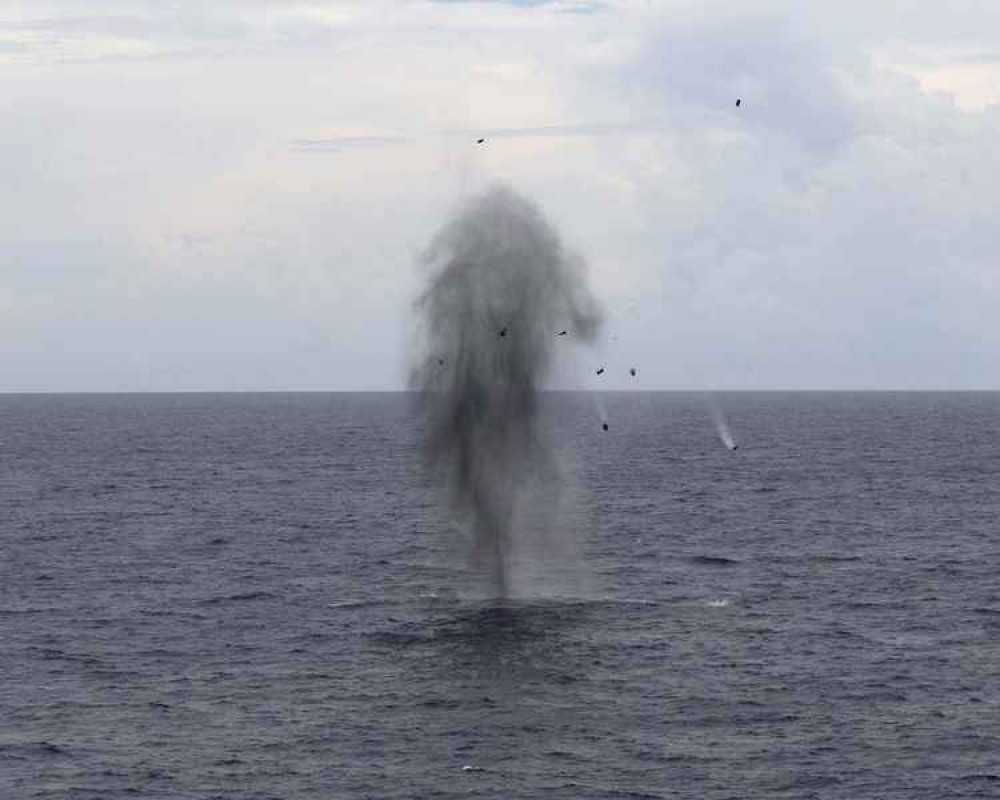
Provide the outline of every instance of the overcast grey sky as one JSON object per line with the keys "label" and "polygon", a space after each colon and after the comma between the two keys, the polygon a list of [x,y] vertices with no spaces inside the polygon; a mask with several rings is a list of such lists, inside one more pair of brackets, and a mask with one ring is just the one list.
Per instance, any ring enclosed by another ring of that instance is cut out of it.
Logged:
{"label": "overcast grey sky", "polygon": [[685,1],[245,0],[6,0],[0,14],[0,391],[402,389],[420,272],[415,257],[461,200],[500,179],[538,202],[570,246],[584,256],[608,317],[603,347],[578,353],[559,385],[595,386],[591,364],[610,366],[600,386],[659,389],[878,388],[1000,388],[1000,3],[992,0]]}

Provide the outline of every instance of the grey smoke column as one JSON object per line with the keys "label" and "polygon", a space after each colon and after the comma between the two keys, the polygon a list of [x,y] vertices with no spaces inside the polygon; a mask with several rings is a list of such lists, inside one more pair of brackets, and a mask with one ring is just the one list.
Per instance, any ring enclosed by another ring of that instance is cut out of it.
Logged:
{"label": "grey smoke column", "polygon": [[448,472],[454,509],[467,516],[473,539],[473,565],[487,574],[494,594],[508,596],[514,556],[528,553],[544,544],[536,539],[549,535],[545,525],[524,526],[526,510],[537,515],[544,493],[556,491],[556,469],[538,429],[538,384],[546,377],[558,342],[555,332],[567,329],[576,339],[593,340],[600,323],[596,303],[583,281],[582,261],[565,250],[558,236],[534,205],[505,187],[497,187],[470,202],[435,238],[424,257],[431,269],[429,284],[417,303],[426,327],[426,350],[411,377],[412,388],[419,389],[429,424],[428,451],[433,463]]}

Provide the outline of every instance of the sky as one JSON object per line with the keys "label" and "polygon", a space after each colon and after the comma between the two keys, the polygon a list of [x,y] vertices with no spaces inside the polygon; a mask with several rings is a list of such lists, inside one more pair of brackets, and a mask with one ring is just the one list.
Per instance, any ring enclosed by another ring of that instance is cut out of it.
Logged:
{"label": "sky", "polygon": [[385,390],[404,388],[415,335],[414,301],[427,274],[419,258],[437,230],[461,204],[499,181],[537,202],[569,248],[583,257],[605,313],[604,341],[595,349],[566,348],[557,388],[720,389],[1000,389],[1000,145],[1000,2],[979,1],[621,0],[213,0],[6,0],[0,8],[0,392],[101,391]]}

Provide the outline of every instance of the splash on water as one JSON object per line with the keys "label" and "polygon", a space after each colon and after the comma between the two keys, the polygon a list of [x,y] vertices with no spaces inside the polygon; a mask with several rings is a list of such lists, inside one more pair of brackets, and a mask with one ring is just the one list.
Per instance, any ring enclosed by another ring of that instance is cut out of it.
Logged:
{"label": "splash on water", "polygon": [[725,416],[721,407],[714,395],[710,394],[707,397],[707,402],[711,418],[721,442],[730,450],[736,450],[738,445],[732,434]]}
{"label": "splash on water", "polygon": [[595,301],[585,282],[583,261],[566,250],[557,235],[536,206],[506,187],[497,187],[468,203],[438,234],[423,257],[431,275],[417,305],[423,327],[423,350],[411,374],[411,388],[417,391],[428,426],[427,449],[430,464],[448,479],[452,507],[469,533],[470,563],[486,580],[492,597],[508,597],[522,592],[533,562],[573,549],[572,536],[557,521],[560,470],[540,424],[538,392],[552,365],[558,332],[566,329],[575,341],[593,341],[601,320]]}

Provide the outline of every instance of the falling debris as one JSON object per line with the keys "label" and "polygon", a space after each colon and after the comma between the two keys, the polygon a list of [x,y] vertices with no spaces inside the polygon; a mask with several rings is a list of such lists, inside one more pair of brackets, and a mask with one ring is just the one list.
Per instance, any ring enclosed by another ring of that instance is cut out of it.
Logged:
{"label": "falling debris", "polygon": [[737,98],[735,103],[736,107],[740,107],[741,105],[741,98]]}
{"label": "falling debris", "polygon": [[590,393],[591,398],[593,402],[598,421],[601,423],[603,430],[608,431],[608,420],[609,418],[600,393],[595,391]]}
{"label": "falling debris", "polygon": [[605,372],[605,368],[601,367],[596,370],[596,375],[601,375]]}
{"label": "falling debris", "polygon": [[443,358],[439,358],[438,360],[438,364],[441,366],[443,366],[445,364],[445,360]]}
{"label": "falling debris", "polygon": [[506,337],[508,329],[509,328],[505,327],[499,332],[499,336],[504,337]]}
{"label": "falling debris", "polygon": [[562,330],[556,335],[561,336],[563,336],[567,335],[567,331],[566,330]]}
{"label": "falling debris", "polygon": [[485,142],[485,138],[480,138],[477,140],[477,144],[482,144]]}
{"label": "falling debris", "polygon": [[631,367],[629,371],[631,376],[635,377],[637,373],[637,371],[635,367]]}

